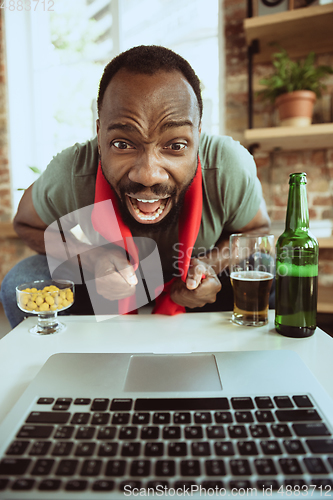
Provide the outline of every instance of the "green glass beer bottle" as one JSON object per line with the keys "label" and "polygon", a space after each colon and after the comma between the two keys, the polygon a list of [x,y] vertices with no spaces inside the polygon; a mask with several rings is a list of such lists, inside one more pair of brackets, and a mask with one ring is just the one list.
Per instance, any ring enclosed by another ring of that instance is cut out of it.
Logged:
{"label": "green glass beer bottle", "polygon": [[318,277],[318,257],[319,249],[317,240],[309,230],[309,215],[306,188],[306,173],[292,173],[289,180],[289,191],[285,230],[278,240],[276,246],[276,284],[275,313],[275,325],[276,331],[284,336],[298,338],[311,336],[314,332],[316,327]]}

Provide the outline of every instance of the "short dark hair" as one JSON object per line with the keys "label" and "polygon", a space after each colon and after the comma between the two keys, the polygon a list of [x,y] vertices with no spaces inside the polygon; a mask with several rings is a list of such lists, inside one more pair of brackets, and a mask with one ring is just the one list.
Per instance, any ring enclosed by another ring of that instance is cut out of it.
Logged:
{"label": "short dark hair", "polygon": [[98,112],[100,115],[104,94],[111,80],[118,71],[123,68],[131,72],[153,75],[159,70],[170,71],[176,70],[181,72],[192,87],[197,98],[199,108],[200,120],[202,116],[203,106],[200,87],[200,81],[190,64],[182,57],[171,50],[164,47],[155,45],[147,46],[142,45],[130,49],[120,54],[110,61],[105,68],[100,82],[97,103]]}

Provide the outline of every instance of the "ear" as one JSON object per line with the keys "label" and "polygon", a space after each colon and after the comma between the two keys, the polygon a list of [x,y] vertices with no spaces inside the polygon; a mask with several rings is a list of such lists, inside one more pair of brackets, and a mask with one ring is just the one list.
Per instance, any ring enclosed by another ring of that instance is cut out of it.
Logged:
{"label": "ear", "polygon": [[97,119],[96,122],[97,137],[98,141],[98,151],[99,155],[101,154],[100,137],[100,126],[99,119]]}

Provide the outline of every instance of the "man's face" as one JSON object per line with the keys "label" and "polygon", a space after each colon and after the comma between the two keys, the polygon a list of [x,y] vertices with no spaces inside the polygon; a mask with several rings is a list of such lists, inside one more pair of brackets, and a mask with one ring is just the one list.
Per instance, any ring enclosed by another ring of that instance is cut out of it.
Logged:
{"label": "man's face", "polygon": [[163,221],[173,219],[196,172],[200,130],[199,110],[196,96],[192,88],[183,75],[177,71],[168,72],[160,71],[154,75],[136,74],[122,69],[112,79],[104,95],[100,118],[97,122],[98,142],[104,176],[121,200],[122,212],[128,215],[134,226],[153,230],[164,226]]}

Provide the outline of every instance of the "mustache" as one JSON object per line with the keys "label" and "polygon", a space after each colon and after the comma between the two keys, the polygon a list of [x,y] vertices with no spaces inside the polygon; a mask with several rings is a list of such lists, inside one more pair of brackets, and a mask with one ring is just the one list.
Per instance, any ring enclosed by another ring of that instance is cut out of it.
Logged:
{"label": "mustache", "polygon": [[[128,179],[122,179],[118,185],[121,197],[125,201],[125,195],[128,194],[134,195],[139,192],[149,192],[160,198],[171,196],[175,196],[177,193],[176,187],[170,188],[161,184],[156,184],[148,188],[144,185],[139,183],[134,182],[127,178]],[[103,163],[101,162],[102,173],[105,179],[113,191],[114,191],[113,187],[110,183],[107,178],[103,167]]]}
{"label": "mustache", "polygon": [[125,194],[129,194],[134,195],[137,193],[149,193],[153,194],[157,197],[162,198],[169,196],[173,196],[177,194],[177,189],[168,187],[161,184],[156,184],[148,188],[142,184],[131,181],[127,179],[122,182],[118,185],[120,193],[124,196]]}

